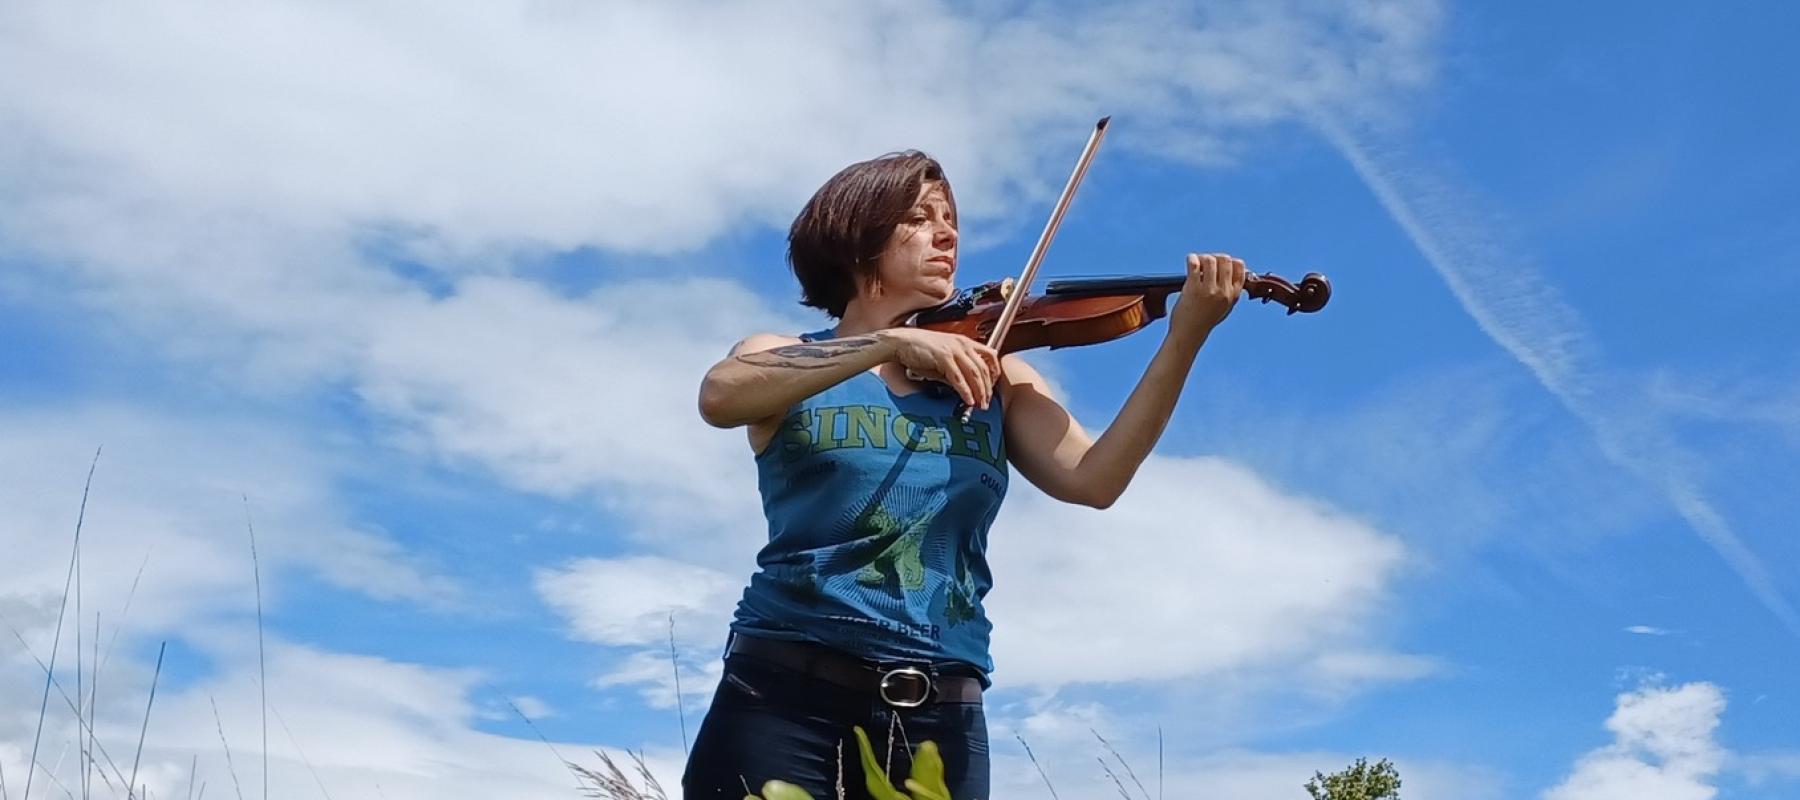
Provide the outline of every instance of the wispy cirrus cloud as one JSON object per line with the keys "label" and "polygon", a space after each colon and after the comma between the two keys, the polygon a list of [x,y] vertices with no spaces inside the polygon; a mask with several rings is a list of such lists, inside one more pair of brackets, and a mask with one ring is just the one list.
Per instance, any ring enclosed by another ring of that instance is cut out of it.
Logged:
{"label": "wispy cirrus cloud", "polygon": [[1456,182],[1449,167],[1433,162],[1395,139],[1350,118],[1320,116],[1313,121],[1352,166],[1485,334],[1523,365],[1547,391],[1590,430],[1605,458],[1658,490],[1664,499],[1737,575],[1750,593],[1791,632],[1800,637],[1800,617],[1760,559],[1743,541],[1707,495],[1692,467],[1697,458],[1674,438],[1662,413],[1648,403],[1632,403],[1609,370],[1595,336],[1577,311],[1532,262],[1528,252],[1509,244],[1503,231],[1487,223],[1476,194]]}

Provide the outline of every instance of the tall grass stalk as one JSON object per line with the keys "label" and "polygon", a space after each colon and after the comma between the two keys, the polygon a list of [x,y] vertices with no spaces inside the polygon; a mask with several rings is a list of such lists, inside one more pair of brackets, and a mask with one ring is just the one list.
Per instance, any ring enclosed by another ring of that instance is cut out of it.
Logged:
{"label": "tall grass stalk", "polygon": [[[69,696],[64,685],[52,678],[51,684],[66,705],[76,716],[78,724],[85,727],[91,739],[93,735],[91,721],[83,717],[74,699]],[[4,623],[16,640],[20,642],[24,652],[32,658],[47,675],[53,675],[45,661],[32,650],[17,627],[0,615],[0,622]],[[107,764],[122,782],[125,777],[103,745],[99,745],[96,740],[95,748],[106,760]],[[103,770],[101,775],[109,788],[113,785]]]}
{"label": "tall grass stalk", "polygon": [[[93,657],[90,662],[92,671],[88,698],[89,718],[85,727],[88,738],[85,754],[86,759],[81,778],[84,798],[91,798],[91,779],[94,766],[94,747],[95,743],[94,722],[97,716],[98,678],[100,667],[100,650],[101,614],[97,611],[95,615],[95,621],[93,645]],[[81,734],[79,718],[77,736]]]}
{"label": "tall grass stalk", "polygon": [[1124,785],[1115,773],[1103,758],[1097,756],[1096,759],[1102,767],[1104,772],[1115,784],[1119,793],[1124,800],[1133,800]]}
{"label": "tall grass stalk", "polygon": [[[83,795],[91,798],[91,778],[95,767],[94,756],[97,744],[94,720],[97,713],[97,701],[98,677],[110,660],[120,633],[128,616],[152,551],[147,550],[128,591],[122,611],[110,637],[103,655],[100,650],[99,643],[101,632],[100,613],[96,612],[94,645],[95,655],[93,660],[88,701],[89,714],[85,726],[88,737],[87,760],[87,769],[83,777]],[[102,771],[101,776],[110,788],[110,782]],[[78,710],[77,715],[79,723],[80,714]]]}
{"label": "tall grass stalk", "polygon": [[214,699],[209,694],[209,702],[215,717],[215,721],[228,766],[228,772],[232,780],[238,800],[243,800],[242,788],[236,773],[229,746],[222,727],[222,722]]}
{"label": "tall grass stalk", "polygon": [[1112,755],[1125,770],[1144,798],[1144,800],[1149,800],[1149,794],[1142,783],[1126,761],[1096,729],[1090,728],[1090,730],[1096,737],[1107,751]]}
{"label": "tall grass stalk", "polygon": [[[22,800],[29,800],[31,789],[35,776],[43,726],[46,716],[51,685],[54,681],[54,669],[57,655],[60,649],[60,639],[71,587],[78,558],[80,539],[93,476],[102,450],[97,448],[85,482],[76,524],[69,568],[67,572],[55,630],[49,664],[46,670],[46,682],[40,705],[40,711],[34,732],[32,751],[28,765],[28,774]],[[81,713],[77,705],[78,718]]]}
{"label": "tall grass stalk", "polygon": [[1028,744],[1020,734],[1015,733],[1015,736],[1023,747],[1029,759],[1037,769],[1051,795],[1054,800],[1060,800],[1055,789],[1040,763],[1036,758]]}
{"label": "tall grass stalk", "polygon": [[[81,681],[76,681],[76,741],[81,747],[81,758],[77,777],[81,782],[81,800],[94,797],[94,719],[99,716],[101,705],[101,613],[94,611],[94,658],[88,659],[88,694],[81,696]],[[88,709],[88,718],[84,724],[81,715],[81,702],[84,698]],[[76,677],[81,677],[81,665],[76,665]],[[82,734],[86,732],[86,744],[79,744]],[[82,626],[77,615],[76,629]],[[76,644],[76,652],[82,649],[80,644]]]}
{"label": "tall grass stalk", "polygon": [[507,696],[496,689],[495,692],[547,748],[567,770],[577,778],[579,790],[588,796],[613,800],[666,800],[666,795],[639,755],[627,751],[635,760],[639,774],[644,778],[645,788],[639,791],[604,751],[596,751],[607,771],[603,772],[585,767],[562,756],[553,743],[545,736],[532,719]]}
{"label": "tall grass stalk", "polygon": [[604,771],[591,769],[569,761],[568,766],[584,784],[581,789],[584,795],[601,800],[667,800],[667,794],[649,770],[641,754],[627,750],[644,785],[641,789],[632,782],[605,751],[595,750],[604,767]]}
{"label": "tall grass stalk", "polygon": [[[66,786],[55,775],[56,770],[38,763],[37,766],[43,767],[47,779],[66,795],[73,795]],[[60,767],[61,759],[59,756],[58,764],[58,768]],[[66,747],[63,754],[66,755]]]}
{"label": "tall grass stalk", "polygon": [[296,752],[315,780],[325,800],[332,800],[331,796],[315,767],[304,752],[295,736],[277,707],[270,706],[270,710],[274,712],[276,719],[288,737]]}
{"label": "tall grass stalk", "polygon": [[127,785],[127,797],[132,798],[136,785],[136,778],[138,773],[143,745],[147,734],[148,722],[153,708],[155,695],[166,650],[166,639],[160,647],[144,716],[140,732],[140,736],[134,756],[131,778]]}
{"label": "tall grass stalk", "polygon": [[574,763],[563,757],[560,753],[535,724],[508,696],[495,689],[495,693],[524,721],[541,742],[543,742],[561,764],[566,768],[573,769]]}
{"label": "tall grass stalk", "polygon": [[103,669],[109,662],[119,635],[123,628],[142,578],[153,550],[147,550],[134,577],[119,618],[108,641],[99,669]]}
{"label": "tall grass stalk", "polygon": [[266,681],[266,663],[264,641],[264,624],[262,595],[260,579],[260,564],[247,494],[242,495],[253,565],[253,573],[256,597],[260,703],[261,709],[262,779],[262,800],[268,799],[268,734],[267,723],[268,711]]}
{"label": "tall grass stalk", "polygon": [[[73,555],[74,569],[75,618],[74,623],[75,632],[76,682],[77,713],[78,723],[75,740],[78,756],[77,775],[86,775],[86,752],[82,744],[81,727],[79,721],[82,702],[86,697],[83,684],[84,679],[82,658],[83,654],[82,640],[83,598],[82,562],[79,536],[77,535]],[[81,785],[83,800],[88,800],[86,783],[82,781]],[[90,721],[94,714],[94,705],[88,704]]]}
{"label": "tall grass stalk", "polygon": [[54,766],[54,773],[60,774],[62,766],[66,763],[66,757],[69,750],[72,746],[76,748],[78,756],[78,765],[80,757],[79,752],[80,738],[77,736],[65,741],[63,749],[60,751]]}
{"label": "tall grass stalk", "polygon": [[678,717],[680,723],[684,757],[690,756],[687,732],[685,722],[685,713],[683,697],[681,688],[678,661],[674,635],[674,618],[672,610],[668,617],[668,637],[672,670],[674,674],[674,685],[676,694]]}

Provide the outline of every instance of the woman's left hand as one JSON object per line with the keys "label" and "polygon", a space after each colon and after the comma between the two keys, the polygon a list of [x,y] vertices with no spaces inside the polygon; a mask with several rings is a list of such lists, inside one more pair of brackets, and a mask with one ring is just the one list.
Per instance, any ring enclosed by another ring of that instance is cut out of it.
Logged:
{"label": "woman's left hand", "polygon": [[1191,336],[1202,339],[1227,317],[1243,292],[1247,274],[1244,262],[1225,254],[1191,254],[1187,256],[1187,276],[1176,304],[1170,315],[1170,333]]}

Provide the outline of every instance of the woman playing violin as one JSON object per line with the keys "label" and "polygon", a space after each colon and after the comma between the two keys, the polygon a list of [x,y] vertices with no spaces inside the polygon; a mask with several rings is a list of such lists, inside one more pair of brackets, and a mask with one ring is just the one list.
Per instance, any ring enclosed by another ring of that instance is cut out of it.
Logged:
{"label": "woman playing violin", "polygon": [[906,326],[909,316],[952,298],[960,248],[955,198],[938,162],[916,151],[851,164],[820,187],[791,226],[788,256],[805,304],[825,311],[837,325],[797,336],[758,332],[742,341],[704,376],[699,398],[701,416],[714,427],[745,427],[756,464],[770,535],[731,624],[723,677],[696,740],[682,781],[687,798],[741,797],[771,779],[789,780],[820,798],[836,797],[840,766],[848,797],[866,796],[852,725],[866,728],[895,779],[911,773],[909,743],[937,742],[955,800],[989,798],[989,757],[981,697],[993,668],[983,598],[991,586],[985,539],[1006,491],[1011,467],[1053,499],[1103,509],[1120,497],[1162,433],[1201,347],[1232,309],[1246,283],[1245,264],[1226,255],[1191,255],[1165,338],[1115,420],[1095,439],[1082,429],[1027,362],[962,335]]}

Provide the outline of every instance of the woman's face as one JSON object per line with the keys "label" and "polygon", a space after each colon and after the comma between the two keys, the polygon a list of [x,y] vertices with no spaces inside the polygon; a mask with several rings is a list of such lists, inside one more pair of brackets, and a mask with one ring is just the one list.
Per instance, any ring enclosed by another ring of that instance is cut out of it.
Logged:
{"label": "woman's face", "polygon": [[958,225],[941,181],[927,181],[922,187],[915,205],[893,232],[877,266],[881,297],[917,301],[913,308],[924,308],[942,303],[954,295],[954,274],[957,267]]}

